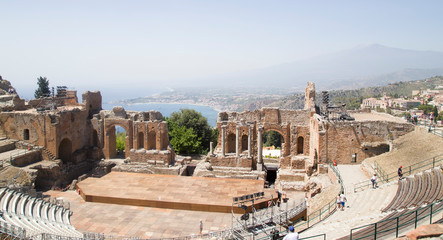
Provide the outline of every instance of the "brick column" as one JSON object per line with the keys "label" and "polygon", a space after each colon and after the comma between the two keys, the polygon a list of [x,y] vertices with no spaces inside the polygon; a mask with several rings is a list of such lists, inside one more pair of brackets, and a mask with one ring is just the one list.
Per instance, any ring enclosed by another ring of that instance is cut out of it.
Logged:
{"label": "brick column", "polygon": [[240,153],[239,152],[239,144],[240,126],[237,126],[236,129],[236,157],[239,157]]}
{"label": "brick column", "polygon": [[226,140],[226,126],[224,125],[220,128],[222,128],[222,156],[225,156]]}
{"label": "brick column", "polygon": [[261,126],[259,127],[258,128],[258,132],[257,149],[258,149],[257,156],[257,164],[262,164],[262,135],[263,127]]}
{"label": "brick column", "polygon": [[250,124],[248,127],[248,158],[251,158],[252,138],[252,127]]}

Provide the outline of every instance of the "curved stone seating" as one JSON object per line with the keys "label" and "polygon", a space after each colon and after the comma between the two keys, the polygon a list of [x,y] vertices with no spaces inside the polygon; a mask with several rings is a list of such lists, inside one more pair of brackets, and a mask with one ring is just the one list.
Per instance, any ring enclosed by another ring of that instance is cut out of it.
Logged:
{"label": "curved stone seating", "polygon": [[431,203],[435,201],[439,194],[438,190],[440,189],[441,182],[439,185],[439,179],[437,175],[431,170],[430,174],[432,175],[431,190],[429,197],[425,202],[427,203]]}
{"label": "curved stone seating", "polygon": [[4,213],[1,220],[26,230],[26,236],[30,238],[39,238],[39,234],[46,233],[66,237],[71,237],[78,238],[82,237],[82,233],[78,232],[70,223],[70,219],[71,211],[67,210],[60,206],[31,196],[8,189],[1,188],[0,191],[0,207]]}
{"label": "curved stone seating", "polygon": [[437,193],[435,197],[434,201],[440,200],[443,196],[443,176],[442,171],[439,166],[438,168],[436,168],[432,169],[433,175],[436,177],[437,181],[437,186],[436,193]]}
{"label": "curved stone seating", "polygon": [[415,206],[419,206],[423,205],[424,202],[426,197],[429,193],[431,191],[431,187],[427,177],[424,172],[419,175],[421,175],[420,178],[422,182],[422,185],[421,190],[419,194],[417,194],[418,196],[417,200],[415,204]]}
{"label": "curved stone seating", "polygon": [[7,212],[7,206],[9,201],[12,196],[12,191],[8,189],[7,191],[6,189],[6,192],[2,197],[0,201],[0,208],[1,208],[0,210],[4,212]]}
{"label": "curved stone seating", "polygon": [[412,204],[412,202],[414,198],[418,191],[417,190],[418,183],[417,185],[414,176],[408,176],[407,178],[406,176],[407,186],[407,193],[404,199],[403,198],[400,204],[399,203],[399,208],[405,208]]}
{"label": "curved stone seating", "polygon": [[392,210],[404,196],[406,192],[405,190],[406,186],[406,182],[404,181],[399,180],[398,182],[398,186],[397,191],[392,201],[383,209],[382,208],[382,212],[386,212]]}
{"label": "curved stone seating", "polygon": [[417,205],[418,199],[420,199],[420,195],[422,195],[424,194],[424,190],[422,174],[417,174],[414,176],[415,182],[415,188],[413,196],[408,204],[405,205],[406,208],[412,207]]}
{"label": "curved stone seating", "polygon": [[414,176],[409,176],[404,180],[399,180],[399,185],[397,193],[392,201],[386,208],[381,211],[384,212],[417,206],[434,202],[443,198],[443,174],[440,167],[425,171],[421,174],[417,174]]}
{"label": "curved stone seating", "polygon": [[[401,231],[413,227],[415,224],[415,218],[421,219],[430,214],[431,208],[429,207],[418,207],[416,208],[402,210],[404,211],[393,212],[386,217],[382,220],[377,222],[377,239],[391,239],[386,237],[395,234],[397,223],[397,218],[398,216],[398,225],[402,226],[399,230]],[[373,234],[375,230],[375,226],[374,224],[351,234],[354,239],[375,239]],[[443,209],[443,201],[438,204],[434,204],[433,211],[438,211]],[[342,240],[350,239],[349,235],[338,239]],[[413,213],[417,210],[417,216]],[[430,221],[426,219],[425,221]]]}
{"label": "curved stone seating", "polygon": [[424,198],[420,201],[420,205],[425,204],[429,202],[430,196],[432,192],[433,185],[432,184],[432,175],[430,171],[424,171],[423,174],[424,179],[427,185],[427,191],[423,197]]}

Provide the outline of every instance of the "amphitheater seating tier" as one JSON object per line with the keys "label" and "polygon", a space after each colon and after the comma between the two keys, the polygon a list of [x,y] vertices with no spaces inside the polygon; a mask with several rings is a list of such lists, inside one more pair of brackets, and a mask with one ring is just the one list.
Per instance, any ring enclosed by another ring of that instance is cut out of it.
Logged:
{"label": "amphitheater seating tier", "polygon": [[3,212],[3,216],[0,220],[24,229],[26,229],[27,238],[44,233],[67,237],[82,237],[82,233],[78,232],[70,223],[69,219],[71,214],[69,210],[57,205],[29,195],[4,188],[0,188],[0,207]]}

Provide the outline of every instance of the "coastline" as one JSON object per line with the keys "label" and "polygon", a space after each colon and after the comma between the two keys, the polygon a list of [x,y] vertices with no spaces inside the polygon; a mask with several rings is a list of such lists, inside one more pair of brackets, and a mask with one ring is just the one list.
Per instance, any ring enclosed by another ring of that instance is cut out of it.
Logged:
{"label": "coastline", "polygon": [[220,112],[226,111],[228,110],[223,110],[218,107],[200,103],[191,103],[175,101],[171,102],[166,102],[148,101],[150,102],[146,102],[128,103],[107,103],[105,104],[118,106],[118,104],[126,105],[131,106],[129,105],[134,105],[153,104],[180,104],[191,105],[208,107],[219,113]]}

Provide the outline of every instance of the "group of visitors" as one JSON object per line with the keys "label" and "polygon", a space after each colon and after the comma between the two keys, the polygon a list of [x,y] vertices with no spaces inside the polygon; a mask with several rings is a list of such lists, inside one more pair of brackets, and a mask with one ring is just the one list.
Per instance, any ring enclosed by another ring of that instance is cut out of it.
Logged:
{"label": "group of visitors", "polygon": [[345,206],[345,202],[347,202],[347,199],[344,193],[344,191],[342,191],[341,194],[338,194],[337,199],[337,208],[341,210],[342,211],[343,211]]}
{"label": "group of visitors", "polygon": [[[287,233],[283,239],[284,240],[299,240],[299,235],[295,230],[293,226],[289,226],[288,231],[288,235]],[[272,238],[274,240],[280,239],[281,235],[280,237],[279,231],[275,229],[275,230],[271,232]]]}

